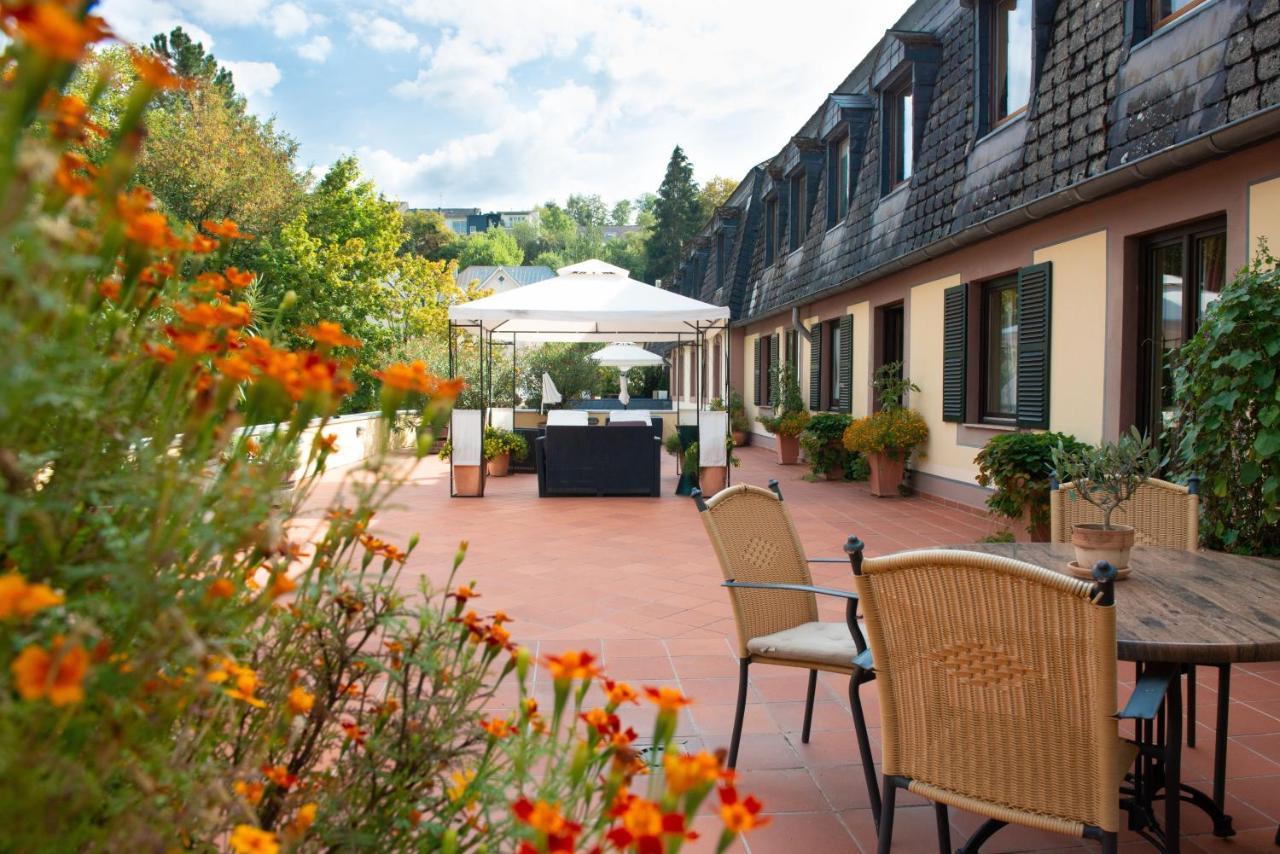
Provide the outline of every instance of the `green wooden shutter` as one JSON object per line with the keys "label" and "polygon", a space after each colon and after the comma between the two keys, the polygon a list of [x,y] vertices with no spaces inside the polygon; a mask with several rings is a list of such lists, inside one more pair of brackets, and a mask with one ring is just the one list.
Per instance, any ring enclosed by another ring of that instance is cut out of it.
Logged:
{"label": "green wooden shutter", "polygon": [[757,338],[754,343],[754,351],[753,372],[754,384],[753,403],[758,406],[762,404],[763,400],[762,393],[761,370],[761,347],[762,339]]}
{"label": "green wooden shutter", "polygon": [[1048,262],[1020,269],[1017,278],[1018,310],[1017,363],[1017,422],[1020,427],[1049,428],[1050,374],[1051,292],[1052,268]]}
{"label": "green wooden shutter", "polygon": [[776,333],[769,337],[769,405],[776,407],[779,402],[778,374],[779,364],[779,337]]}
{"label": "green wooden shutter", "polygon": [[810,346],[809,363],[810,379],[809,400],[809,406],[811,410],[819,410],[823,407],[821,402],[822,380],[822,338],[823,326],[822,322],[816,322],[809,332]]}
{"label": "green wooden shutter", "polygon": [[942,415],[945,422],[964,422],[966,413],[967,297],[968,285],[961,284],[944,290]]}
{"label": "green wooden shutter", "polygon": [[840,319],[839,327],[840,331],[839,374],[839,411],[843,413],[851,413],[852,409],[853,338],[854,334],[853,315],[846,315]]}

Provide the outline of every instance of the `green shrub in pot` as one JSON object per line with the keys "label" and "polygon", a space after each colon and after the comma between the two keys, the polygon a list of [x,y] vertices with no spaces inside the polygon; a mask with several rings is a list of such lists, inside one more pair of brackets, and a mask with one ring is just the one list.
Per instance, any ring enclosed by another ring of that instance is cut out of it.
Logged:
{"label": "green shrub in pot", "polygon": [[850,468],[851,457],[857,456],[843,446],[843,436],[852,420],[849,415],[841,413],[821,413],[811,418],[800,435],[800,443],[813,474],[841,479]]}
{"label": "green shrub in pot", "polygon": [[1068,452],[1074,452],[1085,446],[1071,435],[1053,432],[1017,432],[998,435],[990,440],[973,460],[979,467],[977,482],[984,487],[994,487],[995,491],[987,499],[987,507],[997,515],[1016,520],[1027,519],[1029,532],[1035,541],[1047,541],[1049,522],[1049,493],[1050,479],[1054,470],[1053,451],[1060,445]]}

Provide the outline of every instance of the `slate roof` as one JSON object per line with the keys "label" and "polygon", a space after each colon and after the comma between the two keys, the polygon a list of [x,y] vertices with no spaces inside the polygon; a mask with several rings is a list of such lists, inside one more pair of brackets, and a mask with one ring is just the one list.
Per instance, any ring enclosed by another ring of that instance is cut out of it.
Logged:
{"label": "slate roof", "polygon": [[[975,225],[1013,227],[1006,215],[1032,202],[1052,198],[1066,207],[1074,187],[1226,125],[1254,117],[1269,123],[1257,133],[1275,134],[1280,103],[1280,0],[1213,0],[1149,38],[1141,39],[1131,31],[1136,0],[1034,0],[1045,27],[1038,84],[1025,116],[983,136],[976,123],[975,0],[918,0],[778,153],[749,172],[727,206],[741,209],[725,286],[721,288],[706,252],[728,220],[717,214],[686,247],[679,273],[663,286],[732,308],[735,321],[750,320],[883,275],[926,247],[938,255],[961,233],[973,234]],[[910,185],[882,195],[879,85],[896,73],[900,61],[912,53],[931,57],[929,102]],[[769,267],[764,265],[763,199],[784,191],[787,174],[817,157],[824,158],[802,247]],[[854,189],[848,217],[827,229],[827,174],[822,137],[847,122],[854,151],[851,167]],[[1189,148],[1181,169],[1192,164]]]}
{"label": "slate roof", "polygon": [[476,281],[483,281],[496,271],[501,270],[519,286],[523,286],[555,277],[556,273],[550,267],[539,265],[511,266],[500,266],[472,265],[459,272],[456,277],[456,281],[459,286],[464,288]]}

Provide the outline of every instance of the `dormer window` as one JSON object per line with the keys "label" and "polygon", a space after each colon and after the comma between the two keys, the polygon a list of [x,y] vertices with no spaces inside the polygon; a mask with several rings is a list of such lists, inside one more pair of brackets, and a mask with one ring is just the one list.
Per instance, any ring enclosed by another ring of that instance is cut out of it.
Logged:
{"label": "dormer window", "polygon": [[765,266],[773,265],[777,254],[778,222],[778,200],[776,195],[766,200],[765,207],[765,221],[764,225],[765,237]]}
{"label": "dormer window", "polygon": [[1034,37],[1032,13],[1033,0],[997,0],[992,6],[989,22],[990,30],[987,91],[989,127],[993,127],[1024,112],[1030,100],[1034,57]]}
{"label": "dormer window", "polygon": [[796,173],[790,177],[788,194],[789,204],[789,250],[794,251],[800,247],[808,228],[809,210],[807,184],[807,176],[803,170]]}
{"label": "dormer window", "polygon": [[884,92],[884,119],[887,132],[886,140],[887,146],[886,154],[888,165],[886,190],[891,190],[910,179],[914,162],[914,126],[912,78],[909,73]]}
{"label": "dormer window", "polygon": [[836,221],[842,221],[848,214],[851,191],[850,178],[851,169],[850,156],[850,138],[846,135],[834,147],[832,178],[832,192],[836,193],[835,208]]}
{"label": "dormer window", "polygon": [[715,279],[716,289],[719,290],[724,287],[727,258],[726,243],[726,237],[724,231],[720,231],[716,233],[715,244],[715,260],[716,268]]}
{"label": "dormer window", "polygon": [[1206,2],[1206,0],[1147,0],[1147,19],[1150,23],[1149,28],[1150,34],[1173,22],[1191,10]]}

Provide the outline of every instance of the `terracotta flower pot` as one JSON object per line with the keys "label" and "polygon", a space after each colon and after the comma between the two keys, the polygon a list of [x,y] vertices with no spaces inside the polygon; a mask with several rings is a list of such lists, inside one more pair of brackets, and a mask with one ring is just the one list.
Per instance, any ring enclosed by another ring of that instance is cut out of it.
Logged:
{"label": "terracotta flower pot", "polygon": [[1111,530],[1105,530],[1101,524],[1079,523],[1072,526],[1072,542],[1076,555],[1076,564],[1083,569],[1091,569],[1097,561],[1105,560],[1118,570],[1128,567],[1131,548],[1135,539],[1135,528],[1128,526],[1114,525]]}
{"label": "terracotta flower pot", "polygon": [[453,467],[454,486],[455,494],[462,496],[483,496],[483,486],[480,466],[476,465],[468,466],[458,465]]}
{"label": "terracotta flower pot", "polygon": [[735,447],[743,447],[747,445],[749,441],[749,435],[746,431],[738,430],[732,430],[731,433],[733,442]]}
{"label": "terracotta flower pot", "polygon": [[509,475],[510,471],[510,453],[508,452],[493,458],[487,462],[487,474],[491,477],[504,477]]}
{"label": "terracotta flower pot", "polygon": [[725,466],[700,467],[698,476],[699,486],[704,496],[711,497],[724,489],[726,485],[727,475]]}
{"label": "terracotta flower pot", "polygon": [[1044,519],[1035,523],[1032,522],[1032,504],[1029,502],[1024,504],[1019,527],[1020,534],[1025,534],[1027,541],[1039,543],[1049,542],[1051,534],[1050,524],[1048,520]]}
{"label": "terracotta flower pot", "polygon": [[869,483],[871,494],[877,497],[899,497],[899,487],[903,480],[906,459],[881,452],[866,454],[870,470]]}
{"label": "terracotta flower pot", "polygon": [[800,449],[798,436],[785,436],[781,434],[775,434],[775,439],[777,448],[778,462],[782,465],[795,465],[798,461]]}
{"label": "terracotta flower pot", "polygon": [[[824,474],[827,481],[839,481],[844,479],[846,472],[844,467],[839,464],[826,470]],[[832,450],[843,450],[843,440],[837,439],[828,443],[828,448]]]}

